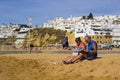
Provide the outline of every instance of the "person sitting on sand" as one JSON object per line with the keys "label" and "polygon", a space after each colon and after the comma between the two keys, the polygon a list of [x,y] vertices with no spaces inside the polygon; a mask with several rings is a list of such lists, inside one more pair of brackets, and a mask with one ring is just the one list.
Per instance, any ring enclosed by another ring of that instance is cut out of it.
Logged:
{"label": "person sitting on sand", "polygon": [[83,51],[85,52],[82,52],[69,63],[73,63],[78,60],[84,60],[82,59],[92,60],[97,58],[97,47],[98,49],[97,44],[93,39],[92,41],[90,36],[85,36],[85,41],[88,45],[87,48],[88,49]]}
{"label": "person sitting on sand", "polygon": [[75,49],[72,56],[69,56],[62,60],[62,61],[64,64],[67,63],[71,62],[71,61],[79,55],[81,51],[86,49],[86,48],[85,44],[81,41],[80,37],[79,37],[75,39],[76,44]]}

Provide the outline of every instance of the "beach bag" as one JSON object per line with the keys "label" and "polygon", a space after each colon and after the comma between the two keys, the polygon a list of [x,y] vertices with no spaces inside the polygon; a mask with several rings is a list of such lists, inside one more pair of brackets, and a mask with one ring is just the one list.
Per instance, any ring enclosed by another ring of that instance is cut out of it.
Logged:
{"label": "beach bag", "polygon": [[80,53],[76,52],[73,52],[72,55],[74,56],[76,56]]}
{"label": "beach bag", "polygon": [[79,54],[80,52],[84,50],[80,48],[75,48],[75,51],[71,54],[74,56],[80,55]]}

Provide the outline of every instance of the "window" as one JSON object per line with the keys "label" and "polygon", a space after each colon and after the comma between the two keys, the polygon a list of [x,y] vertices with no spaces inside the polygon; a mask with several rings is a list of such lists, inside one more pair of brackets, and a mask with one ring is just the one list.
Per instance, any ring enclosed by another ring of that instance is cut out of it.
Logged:
{"label": "window", "polygon": [[95,34],[98,34],[98,32],[95,32]]}
{"label": "window", "polygon": [[102,35],[104,33],[101,32],[100,34]]}

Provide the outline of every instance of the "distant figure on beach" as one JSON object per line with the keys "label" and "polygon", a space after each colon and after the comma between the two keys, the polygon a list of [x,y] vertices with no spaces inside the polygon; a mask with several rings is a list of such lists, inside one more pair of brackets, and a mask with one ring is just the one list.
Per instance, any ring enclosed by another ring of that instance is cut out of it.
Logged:
{"label": "distant figure on beach", "polygon": [[97,58],[97,48],[98,50],[97,44],[93,39],[92,41],[90,36],[85,36],[85,41],[88,45],[86,50],[83,51],[85,52],[82,52],[75,58],[70,62],[73,63],[78,60],[82,60],[87,59],[88,60],[92,60]]}
{"label": "distant figure on beach", "polygon": [[103,50],[107,50],[111,49],[112,51],[112,49],[109,43],[106,42],[101,45],[103,46],[101,46]]}
{"label": "distant figure on beach", "polygon": [[73,56],[69,56],[62,60],[62,61],[64,64],[72,62],[72,59],[73,61],[75,57],[76,58],[81,52],[82,51],[86,49],[86,48],[85,44],[81,41],[80,37],[79,37],[75,39],[76,44],[75,49],[72,55]]}
{"label": "distant figure on beach", "polygon": [[63,49],[66,50],[68,47],[69,46],[68,37],[66,37],[64,36],[61,42],[62,44]]}
{"label": "distant figure on beach", "polygon": [[33,44],[30,44],[30,54],[34,46]]}

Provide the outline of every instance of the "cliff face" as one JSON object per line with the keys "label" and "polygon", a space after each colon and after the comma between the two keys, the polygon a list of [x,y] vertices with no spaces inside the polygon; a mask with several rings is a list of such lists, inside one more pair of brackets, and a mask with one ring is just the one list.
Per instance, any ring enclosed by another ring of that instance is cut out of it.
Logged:
{"label": "cliff face", "polygon": [[62,37],[66,35],[66,31],[58,30],[51,28],[36,28],[32,30],[31,29],[30,33],[28,32],[26,36],[26,38],[29,38],[25,40],[24,39],[23,46],[23,47],[27,47],[29,44],[29,43],[34,46],[36,47],[49,46],[51,44],[56,44],[56,43],[60,44],[61,42]]}

